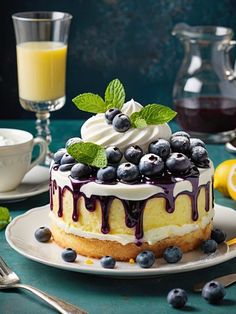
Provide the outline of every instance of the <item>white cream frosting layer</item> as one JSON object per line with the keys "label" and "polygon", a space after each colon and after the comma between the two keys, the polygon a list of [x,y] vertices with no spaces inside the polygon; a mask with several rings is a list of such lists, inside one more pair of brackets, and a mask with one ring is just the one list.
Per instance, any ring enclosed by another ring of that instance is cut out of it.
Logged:
{"label": "white cream frosting layer", "polygon": [[[141,242],[146,242],[150,245],[169,237],[176,236],[183,236],[183,235],[194,231],[200,229],[204,229],[211,221],[214,215],[214,209],[210,209],[206,216],[203,217],[202,220],[197,223],[191,224],[187,224],[180,226],[175,225],[171,225],[150,230],[150,231],[145,232]],[[50,217],[57,226],[62,229],[67,233],[76,235],[81,237],[88,238],[94,238],[100,240],[105,240],[116,241],[124,245],[129,243],[133,243],[137,240],[134,235],[117,234],[113,235],[108,233],[109,234],[95,233],[82,231],[76,228],[71,225],[65,223],[65,222],[52,212],[50,212]]]}
{"label": "white cream frosting layer", "polygon": [[[83,184],[80,190],[83,193],[88,197],[92,195],[107,196],[114,196],[126,200],[143,200],[148,198],[158,193],[164,193],[164,190],[160,187],[155,185],[149,184],[136,184],[132,185],[119,182],[116,184],[101,184],[94,182],[88,182],[90,183]],[[71,171],[63,172],[57,170],[51,169],[51,176],[52,180],[56,180],[57,184],[62,187],[68,186],[73,189],[69,176]],[[204,168],[198,168],[200,172],[199,179],[199,186],[207,184],[211,179],[213,175],[214,169],[211,162],[210,168],[202,169]],[[175,185],[173,193],[175,197],[182,192],[187,191],[192,192],[192,186],[191,182],[186,179],[178,182]]]}
{"label": "white cream frosting layer", "polygon": [[[154,125],[150,125],[144,128],[131,128],[124,133],[120,133],[114,130],[112,126],[105,121],[104,114],[102,113],[94,116],[87,120],[83,125],[81,129],[81,137],[83,141],[96,143],[105,147],[110,146],[117,146],[123,152],[128,146],[135,145],[139,145],[144,151],[148,151],[148,147],[151,142],[160,138],[164,139],[169,140],[171,134],[171,130],[168,124]],[[137,102],[136,103],[133,99],[128,102],[124,104],[121,111],[129,116],[134,112],[137,112],[141,110],[142,106]]]}

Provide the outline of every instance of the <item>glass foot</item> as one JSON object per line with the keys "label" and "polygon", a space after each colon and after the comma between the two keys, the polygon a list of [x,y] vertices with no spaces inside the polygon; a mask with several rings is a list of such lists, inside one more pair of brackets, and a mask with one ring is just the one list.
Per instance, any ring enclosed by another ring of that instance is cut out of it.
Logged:
{"label": "glass foot", "polygon": [[219,144],[220,143],[225,143],[231,140],[236,137],[236,129],[234,129],[234,130],[217,133],[214,134],[206,133],[195,132],[187,131],[191,136],[192,137],[200,138],[202,140],[207,143]]}

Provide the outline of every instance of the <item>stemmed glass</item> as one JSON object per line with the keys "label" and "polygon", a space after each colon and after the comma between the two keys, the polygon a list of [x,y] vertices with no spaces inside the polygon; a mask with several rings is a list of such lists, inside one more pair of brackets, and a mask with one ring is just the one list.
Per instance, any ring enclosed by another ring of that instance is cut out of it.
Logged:
{"label": "stemmed glass", "polygon": [[49,146],[51,142],[51,134],[49,126],[50,122],[49,119],[51,111],[58,110],[64,106],[65,102],[65,86],[66,66],[67,46],[70,24],[72,17],[69,13],[55,12],[39,11],[41,12],[22,12],[12,15],[16,39],[17,65],[18,77],[19,100],[22,107],[26,110],[36,112],[36,124],[37,136],[44,138],[48,144],[48,152],[44,164],[49,165],[53,155],[50,151]]}

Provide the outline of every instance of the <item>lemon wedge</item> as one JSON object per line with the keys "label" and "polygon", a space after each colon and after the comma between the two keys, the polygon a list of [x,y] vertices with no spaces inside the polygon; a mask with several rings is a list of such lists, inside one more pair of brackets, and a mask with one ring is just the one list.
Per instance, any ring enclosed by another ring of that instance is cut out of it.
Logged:
{"label": "lemon wedge", "polygon": [[228,191],[230,196],[233,200],[236,200],[236,164],[232,166],[229,173],[227,184]]}
{"label": "lemon wedge", "polygon": [[[233,160],[227,160],[218,165],[215,170],[214,179],[214,188],[220,192],[225,196],[231,197],[236,200],[236,171],[234,170],[236,167],[236,159],[231,159]],[[232,194],[233,195],[235,196],[233,198]]]}

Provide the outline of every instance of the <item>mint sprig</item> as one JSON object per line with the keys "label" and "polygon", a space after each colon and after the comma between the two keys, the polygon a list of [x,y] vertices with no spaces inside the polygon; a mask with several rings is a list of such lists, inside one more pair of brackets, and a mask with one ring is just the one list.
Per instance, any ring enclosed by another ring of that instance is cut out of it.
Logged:
{"label": "mint sprig", "polygon": [[91,93],[84,93],[79,95],[72,99],[73,102],[80,110],[92,113],[105,113],[108,109],[112,108],[116,108],[121,109],[125,101],[125,92],[124,88],[122,84],[118,79],[113,79],[108,85],[105,92],[105,102],[99,95]]}
{"label": "mint sprig", "polygon": [[107,107],[107,109],[114,108],[116,108],[121,109],[125,101],[125,92],[124,87],[121,82],[117,79],[114,79],[114,80],[110,82],[106,89],[105,94],[105,100]]}
{"label": "mint sprig", "polygon": [[80,162],[88,165],[93,166],[100,168],[106,167],[107,163],[107,159],[105,151],[105,149],[101,146],[91,142],[80,142],[78,143],[73,143],[67,147],[67,150],[70,155],[78,162]]}
{"label": "mint sprig", "polygon": [[8,208],[4,207],[0,207],[0,230],[4,228],[8,225],[11,220],[10,212],[9,212]]}
{"label": "mint sprig", "polygon": [[168,107],[162,105],[156,104],[149,104],[142,108],[139,112],[135,112],[131,114],[130,118],[132,126],[132,127],[137,128],[143,128],[147,126],[148,125],[156,125],[166,123],[173,119],[176,115],[177,113]]}

